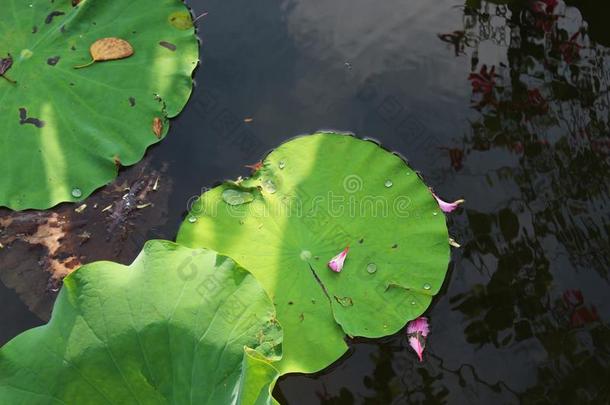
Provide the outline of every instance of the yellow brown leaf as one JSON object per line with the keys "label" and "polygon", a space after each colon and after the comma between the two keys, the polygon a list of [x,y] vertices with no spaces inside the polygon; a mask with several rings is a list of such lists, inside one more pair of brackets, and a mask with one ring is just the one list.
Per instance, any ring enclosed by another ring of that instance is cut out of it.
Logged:
{"label": "yellow brown leaf", "polygon": [[74,68],[77,69],[87,67],[97,62],[123,59],[129,57],[135,53],[130,43],[125,40],[118,38],[110,37],[108,38],[103,38],[96,41],[90,46],[90,53],[92,57],[92,61],[86,64],[77,66]]}
{"label": "yellow brown leaf", "polygon": [[153,121],[152,127],[153,133],[158,137],[156,138],[161,138],[163,131],[163,122],[159,117],[155,117]]}
{"label": "yellow brown leaf", "polygon": [[90,46],[90,52],[93,60],[98,61],[116,60],[126,58],[134,54],[134,50],[130,43],[122,39],[110,37],[97,40]]}

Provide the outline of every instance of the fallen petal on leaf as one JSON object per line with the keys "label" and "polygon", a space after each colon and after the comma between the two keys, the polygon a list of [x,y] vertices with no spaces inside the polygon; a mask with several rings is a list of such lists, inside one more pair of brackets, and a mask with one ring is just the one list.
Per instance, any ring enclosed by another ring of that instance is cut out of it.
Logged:
{"label": "fallen petal on leaf", "polygon": [[460,204],[464,203],[465,201],[464,199],[460,199],[455,201],[451,203],[446,202],[440,198],[433,192],[432,193],[433,195],[439,205],[439,206],[444,213],[450,213],[457,209],[458,208]]}
{"label": "fallen petal on leaf", "polygon": [[328,262],[328,266],[332,271],[337,272],[341,272],[342,269],[344,265],[344,262],[349,251],[349,246],[348,246],[340,253],[334,257]]}
{"label": "fallen petal on leaf", "polygon": [[423,352],[425,348],[426,339],[429,332],[429,325],[427,317],[420,317],[408,323],[407,334],[408,340],[410,345],[417,354],[420,362],[423,361]]}

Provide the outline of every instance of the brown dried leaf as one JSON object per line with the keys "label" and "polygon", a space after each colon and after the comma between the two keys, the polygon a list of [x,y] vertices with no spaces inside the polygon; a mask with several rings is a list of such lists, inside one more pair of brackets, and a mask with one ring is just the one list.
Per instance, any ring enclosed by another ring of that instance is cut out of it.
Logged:
{"label": "brown dried leaf", "polygon": [[158,137],[156,138],[161,138],[163,131],[163,122],[159,117],[155,117],[153,121],[152,127],[153,133]]}
{"label": "brown dried leaf", "polygon": [[98,61],[116,60],[126,58],[134,54],[134,51],[131,45],[123,39],[110,37],[97,40],[90,46],[90,52],[93,60]]}

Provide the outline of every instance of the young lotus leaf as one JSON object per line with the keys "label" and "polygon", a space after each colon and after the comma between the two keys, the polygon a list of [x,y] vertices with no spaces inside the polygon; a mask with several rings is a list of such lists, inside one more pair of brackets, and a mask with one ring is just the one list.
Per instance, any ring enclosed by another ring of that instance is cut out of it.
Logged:
{"label": "young lotus leaf", "polygon": [[[78,3],[67,0],[7,1],[0,14],[0,114],[0,158],[3,174],[0,178],[0,205],[16,210],[31,208],[45,209],[65,201],[80,201],[115,177],[118,163],[131,166],[140,160],[148,147],[165,136],[169,127],[167,120],[180,112],[189,98],[192,88],[192,73],[198,62],[198,43],[189,11],[181,0],[84,0]],[[74,68],[89,64],[93,58],[96,62],[82,69]]]}
{"label": "young lotus leaf", "polygon": [[108,262],[98,262],[84,266],[66,278],[49,324],[23,333],[0,349],[0,399],[7,404],[69,403],[74,404],[247,404],[272,402],[270,390],[278,373],[270,362],[277,359],[281,348],[281,330],[276,320],[272,303],[254,277],[228,258],[206,250],[193,250],[163,241],[151,241],[130,267]]}
{"label": "young lotus leaf", "polygon": [[[284,331],[284,356],[279,365],[281,372],[315,372],[329,365],[346,351],[345,336],[382,337],[396,332],[408,322],[422,314],[442,285],[449,259],[448,234],[444,217],[431,193],[416,173],[399,157],[371,142],[340,134],[321,133],[310,136],[299,137],[282,145],[267,156],[261,167],[251,178],[222,185],[203,194],[180,230],[177,242],[190,246],[206,246],[228,255],[252,271],[272,298]],[[253,200],[246,204],[229,204],[222,196],[237,185],[253,194]],[[349,250],[340,272],[331,271],[327,263],[348,246]]]}

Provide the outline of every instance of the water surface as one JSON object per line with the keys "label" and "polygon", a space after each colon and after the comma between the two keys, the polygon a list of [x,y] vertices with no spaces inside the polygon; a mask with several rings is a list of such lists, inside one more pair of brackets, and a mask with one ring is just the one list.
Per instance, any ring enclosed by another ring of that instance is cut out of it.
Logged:
{"label": "water surface", "polygon": [[[190,0],[195,14],[210,12],[199,24],[202,41],[202,64],[196,75],[197,86],[191,102],[173,125],[167,140],[149,151],[154,163],[165,164],[174,184],[167,216],[148,237],[174,238],[190,198],[221,180],[249,173],[244,166],[258,161],[271,148],[292,137],[322,129],[342,130],[379,140],[384,146],[405,156],[440,196],[448,200],[466,198],[466,206],[448,219],[450,233],[463,247],[454,251],[444,288],[427,312],[432,327],[424,362],[419,364],[403,333],[377,341],[355,340],[345,358],[315,376],[285,376],[277,385],[275,395],[285,404],[519,403],[610,403],[610,307],[608,278],[610,245],[610,150],[609,107],[610,29],[606,24],[609,6],[593,1],[576,1],[538,10],[527,2],[502,5],[476,1],[374,0],[259,0]],[[9,290],[2,289],[1,343],[38,322]]]}

